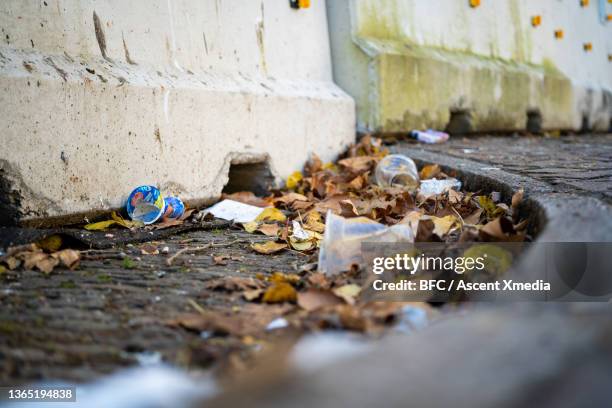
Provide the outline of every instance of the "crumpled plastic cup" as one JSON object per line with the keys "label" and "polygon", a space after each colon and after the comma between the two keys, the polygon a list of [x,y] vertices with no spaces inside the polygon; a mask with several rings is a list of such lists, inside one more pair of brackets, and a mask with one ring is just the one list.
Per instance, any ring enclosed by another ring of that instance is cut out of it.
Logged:
{"label": "crumpled plastic cup", "polygon": [[144,185],[136,188],[131,192],[127,200],[126,209],[129,216],[132,220],[141,221],[147,225],[156,222],[163,214],[165,210],[165,200],[159,189],[154,186],[148,185]]}
{"label": "crumpled plastic cup", "polygon": [[326,218],[324,238],[320,248],[318,264],[318,270],[326,274],[336,274],[350,269],[353,264],[363,266],[365,262],[362,255],[361,246],[362,242],[387,242],[391,243],[402,242],[414,243],[414,235],[409,225],[399,224],[389,227],[364,217],[345,218],[328,211]]}

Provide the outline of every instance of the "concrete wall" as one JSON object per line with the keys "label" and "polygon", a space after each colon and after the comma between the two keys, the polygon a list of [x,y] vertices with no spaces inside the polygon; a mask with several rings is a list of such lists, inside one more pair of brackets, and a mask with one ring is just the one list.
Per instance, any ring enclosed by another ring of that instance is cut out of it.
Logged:
{"label": "concrete wall", "polygon": [[[590,129],[604,131],[609,130],[612,111],[612,21],[606,21],[606,15],[612,13],[612,5],[605,0],[594,1],[582,8],[578,0],[482,0],[479,7],[471,8],[469,0],[442,0],[432,1],[406,0],[340,0],[327,3],[335,81],[357,100],[358,125],[362,130],[399,131],[428,127],[445,128],[451,120],[451,111],[466,113],[471,131],[517,130],[526,129],[528,110],[544,129]],[[541,25],[534,27],[530,19],[540,15]],[[563,30],[563,39],[556,39],[554,32],[559,29]],[[592,51],[584,51],[584,43],[592,43]]]}
{"label": "concrete wall", "polygon": [[123,206],[125,197],[136,185],[152,183],[191,202],[206,202],[218,197],[227,180],[230,163],[268,160],[274,175],[281,179],[302,166],[312,151],[329,161],[354,139],[354,101],[333,83],[325,3],[315,0],[308,9],[292,10],[288,1],[268,0],[146,0],[124,1],[49,0],[41,1],[5,0],[0,3],[0,182],[4,219],[19,217],[22,221],[60,217]]}

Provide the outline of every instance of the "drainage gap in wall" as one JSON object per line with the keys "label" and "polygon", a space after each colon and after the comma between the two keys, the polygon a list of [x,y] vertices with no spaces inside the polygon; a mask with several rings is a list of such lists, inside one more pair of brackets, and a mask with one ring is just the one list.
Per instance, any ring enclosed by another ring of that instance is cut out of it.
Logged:
{"label": "drainage gap in wall", "polygon": [[582,119],[581,127],[580,129],[580,133],[586,133],[590,132],[591,128],[589,118],[587,114],[583,114]]}
{"label": "drainage gap in wall", "polygon": [[0,226],[12,226],[17,225],[20,217],[20,213],[19,211],[21,198],[18,191],[14,190],[9,180],[5,177],[4,170],[0,167]]}
{"label": "drainage gap in wall", "polygon": [[265,196],[269,194],[269,190],[274,184],[274,177],[271,172],[268,162],[251,163],[231,164],[229,171],[229,178],[227,183],[224,187],[222,193],[229,194],[242,191],[250,191],[259,196]]}
{"label": "drainage gap in wall", "polygon": [[460,135],[469,133],[473,132],[471,115],[468,110],[451,110],[449,122],[446,127],[445,131],[452,135]]}
{"label": "drainage gap in wall", "polygon": [[531,133],[537,134],[541,133],[542,129],[542,116],[540,110],[528,110],[527,115],[526,130]]}

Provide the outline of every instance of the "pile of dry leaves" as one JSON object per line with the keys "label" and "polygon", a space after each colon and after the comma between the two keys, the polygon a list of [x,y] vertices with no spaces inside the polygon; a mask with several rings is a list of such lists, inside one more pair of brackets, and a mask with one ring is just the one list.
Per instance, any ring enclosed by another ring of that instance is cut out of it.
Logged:
{"label": "pile of dry leaves", "polygon": [[58,235],[52,235],[35,243],[8,248],[7,252],[0,259],[0,273],[4,267],[12,271],[21,267],[27,270],[31,270],[35,267],[39,270],[46,274],[51,273],[56,266],[61,265],[72,270],[78,267],[81,257],[79,251],[71,249],[65,249],[59,250],[62,246],[62,238]]}
{"label": "pile of dry leaves", "polygon": [[[398,186],[384,187],[377,185],[373,176],[376,165],[387,153],[380,140],[366,136],[335,163],[324,163],[314,155],[301,172],[295,172],[288,179],[284,190],[274,191],[267,197],[258,197],[250,192],[241,192],[223,196],[225,198],[265,208],[256,220],[242,225],[247,232],[271,237],[267,242],[251,244],[252,249],[261,254],[272,254],[287,249],[315,255],[325,232],[325,216],[329,210],[346,218],[365,217],[386,225],[407,224],[413,231],[417,242],[478,242],[523,241],[529,238],[526,231],[527,221],[517,219],[517,209],[524,195],[521,190],[512,197],[510,205],[503,203],[499,193],[486,194],[449,190],[441,194],[426,196],[417,191],[412,193]],[[370,302],[360,298],[363,288],[355,269],[331,277],[316,271],[313,263],[311,268],[303,268],[299,274],[276,273],[251,277],[227,277],[208,281],[206,290],[227,292],[239,303],[245,304],[244,313],[204,311],[179,317],[168,323],[194,330],[205,330],[220,334],[257,335],[262,333],[274,317],[283,316],[284,325],[300,329],[338,328],[378,333],[388,324],[401,318],[406,302]],[[429,164],[420,169],[421,180],[451,178],[437,164]],[[435,311],[426,303],[410,303],[410,307],[419,307],[430,316]],[[255,309],[257,317],[252,314]]]}
{"label": "pile of dry leaves", "polygon": [[[501,201],[501,195],[495,192],[487,195],[452,190],[436,195],[413,194],[398,186],[384,187],[377,185],[373,176],[376,165],[388,152],[383,148],[381,140],[366,136],[335,163],[323,163],[314,155],[301,172],[295,172],[288,178],[285,191],[277,191],[265,198],[260,198],[247,191],[224,196],[229,199],[263,207],[270,206],[254,222],[243,224],[247,232],[264,234],[272,238],[269,242],[254,245],[253,249],[261,253],[267,254],[290,248],[299,251],[313,251],[320,245],[325,229],[325,215],[328,210],[347,218],[362,216],[386,225],[404,223],[411,227],[418,242],[522,241],[526,239],[526,221],[518,219],[516,209],[522,199],[522,191],[516,193],[510,206]],[[419,175],[422,180],[450,178],[437,164],[423,166]]]}

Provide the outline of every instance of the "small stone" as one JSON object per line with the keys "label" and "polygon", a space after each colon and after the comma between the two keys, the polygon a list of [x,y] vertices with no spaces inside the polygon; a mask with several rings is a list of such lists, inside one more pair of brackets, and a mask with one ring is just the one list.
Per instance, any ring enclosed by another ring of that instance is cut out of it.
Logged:
{"label": "small stone", "polygon": [[164,254],[168,254],[169,252],[169,248],[168,246],[164,246],[161,251]]}

